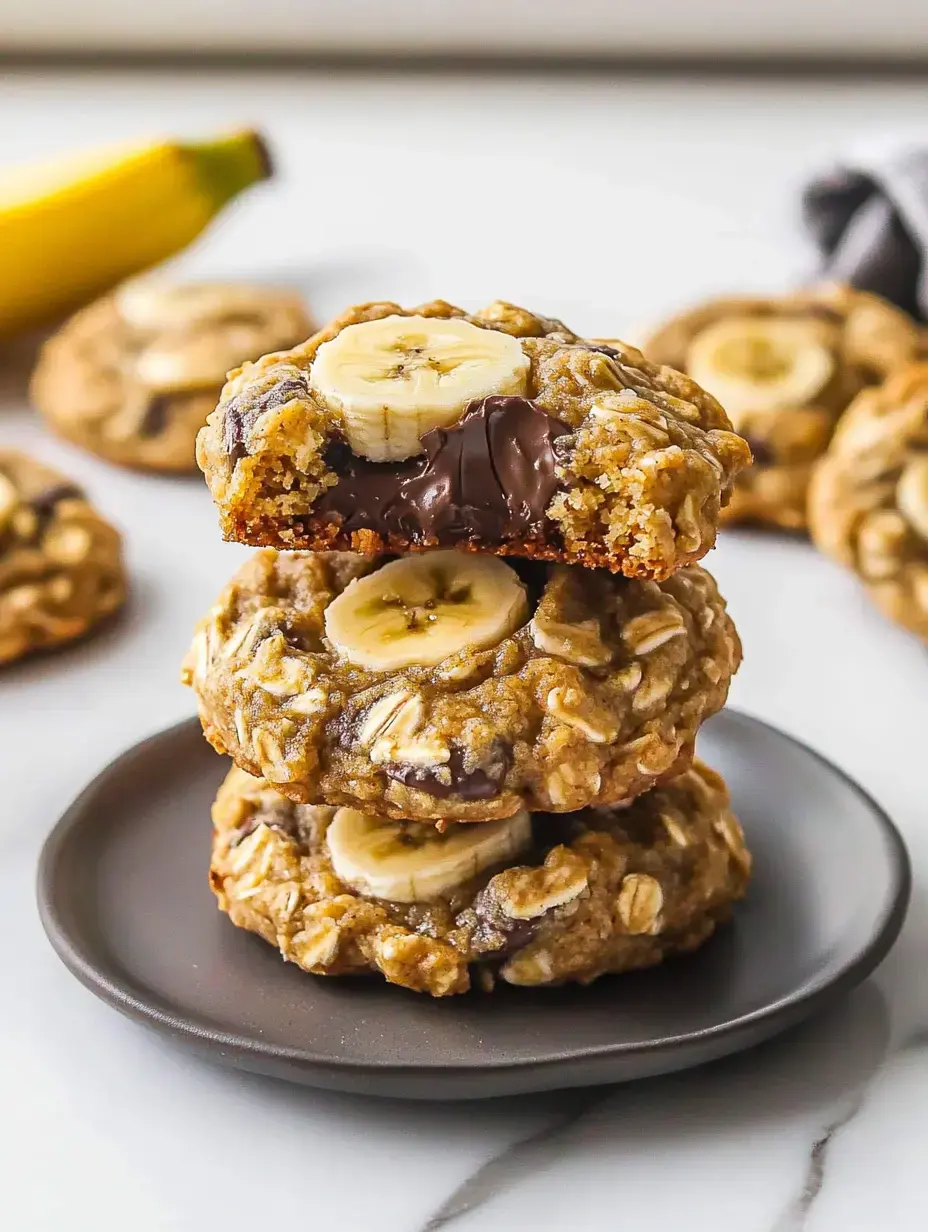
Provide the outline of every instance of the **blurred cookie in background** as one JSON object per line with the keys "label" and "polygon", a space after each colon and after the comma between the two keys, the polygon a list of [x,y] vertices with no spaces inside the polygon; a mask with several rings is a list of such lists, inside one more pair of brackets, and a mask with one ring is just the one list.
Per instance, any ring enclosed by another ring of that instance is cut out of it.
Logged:
{"label": "blurred cookie in background", "polygon": [[302,341],[314,330],[300,297],[289,290],[239,284],[172,284],[147,280],[130,283],[77,313],[43,346],[31,385],[32,399],[57,433],[107,460],[125,466],[164,472],[195,472],[195,437],[216,403],[228,372],[246,361]]}
{"label": "blurred cookie in background", "polygon": [[0,663],[76,639],[118,609],[125,599],[126,583],[119,533],[91,506],[82,490],[62,475],[18,452],[0,450]]}
{"label": "blurred cookie in background", "polygon": [[883,386],[862,392],[848,409],[810,487],[809,515],[811,534],[818,548],[858,573],[875,602],[892,619],[928,641],[928,363],[918,363],[895,373]]}
{"label": "blurred cookie in background", "polygon": [[892,370],[915,359],[922,339],[912,319],[877,296],[834,285],[772,298],[718,298],[679,315],[662,326],[643,347],[650,360],[683,370],[721,401],[735,428],[750,444],[755,464],[740,474],[723,520],[765,523],[797,532],[807,528],[806,496],[813,467],[826,449],[838,420],[854,397],[864,388],[880,383]]}

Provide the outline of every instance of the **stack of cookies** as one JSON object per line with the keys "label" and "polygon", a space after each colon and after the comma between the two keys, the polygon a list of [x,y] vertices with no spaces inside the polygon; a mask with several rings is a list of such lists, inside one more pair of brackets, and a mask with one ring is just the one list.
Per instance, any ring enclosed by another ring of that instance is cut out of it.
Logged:
{"label": "stack of cookies", "polygon": [[629,345],[584,341],[560,323],[501,302],[471,316],[440,300],[409,311],[389,302],[355,307],[292,351],[272,354],[233,373],[197,444],[226,538],[263,548],[240,569],[197,630],[185,668],[208,740],[236,763],[215,800],[211,882],[223,911],[311,974],[379,972],[390,982],[440,997],[472,986],[560,984],[650,965],[705,941],[745,889],[751,862],[721,778],[692,759],[698,726],[723,706],[741,654],[739,640],[712,577],[696,563],[713,545],[721,509],[751,454],[716,401],[680,372],[655,366]]}

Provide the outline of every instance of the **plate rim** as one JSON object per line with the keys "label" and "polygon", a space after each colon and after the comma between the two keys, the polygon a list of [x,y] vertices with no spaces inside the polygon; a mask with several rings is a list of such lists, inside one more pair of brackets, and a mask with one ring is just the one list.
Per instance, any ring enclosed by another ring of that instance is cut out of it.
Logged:
{"label": "plate rim", "polygon": [[188,730],[205,740],[196,715],[166,726],[123,750],[88,781],[45,837],[38,862],[35,886],[40,922],[53,949],[70,973],[99,998],[133,1020],[172,1034],[173,1038],[192,1046],[211,1044],[233,1053],[230,1062],[283,1063],[332,1075],[381,1075],[450,1078],[486,1073],[500,1075],[539,1072],[578,1063],[653,1057],[704,1044],[721,1044],[761,1025],[786,1027],[813,1013],[821,1000],[838,997],[867,978],[884,959],[900,934],[910,904],[913,878],[910,854],[902,835],[885,810],[850,774],[803,740],[769,722],[734,707],[725,707],[721,714],[779,737],[813,758],[861,799],[878,827],[887,849],[890,878],[887,903],[867,944],[831,978],[821,973],[793,992],[729,1020],[689,1032],[652,1039],[582,1046],[537,1058],[489,1059],[463,1064],[358,1059],[314,1053],[307,1047],[272,1043],[216,1027],[191,1015],[183,1016],[159,1003],[154,996],[143,998],[134,991],[131,981],[121,984],[113,980],[63,924],[53,890],[60,849],[86,819],[88,803],[95,793],[126,766],[144,755],[149,746]]}

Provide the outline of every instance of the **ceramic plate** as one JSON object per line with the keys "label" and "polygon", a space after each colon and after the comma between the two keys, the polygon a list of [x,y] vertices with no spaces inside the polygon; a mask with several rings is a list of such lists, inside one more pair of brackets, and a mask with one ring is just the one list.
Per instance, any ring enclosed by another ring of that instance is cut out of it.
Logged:
{"label": "ceramic plate", "polygon": [[731,923],[699,952],[647,972],[604,978],[588,988],[537,990],[510,988],[435,1001],[369,978],[327,979],[307,976],[255,936],[238,930],[218,910],[207,886],[210,804],[227,766],[204,742],[196,719],[181,723],[130,749],[93,781],[57,825],[44,846],[37,892],[44,926],[58,955],[83,984],[117,1009],[216,1061],[316,1086],[381,1095],[423,1098],[478,1097],[629,1080],[696,1065],[757,1043],[800,1020],[865,978],[885,955],[899,932],[908,902],[910,871],[902,840],[881,809],[841,772],[794,739],[752,718],[728,710],[707,724],[700,738],[700,755],[726,776],[756,862],[752,888]]}

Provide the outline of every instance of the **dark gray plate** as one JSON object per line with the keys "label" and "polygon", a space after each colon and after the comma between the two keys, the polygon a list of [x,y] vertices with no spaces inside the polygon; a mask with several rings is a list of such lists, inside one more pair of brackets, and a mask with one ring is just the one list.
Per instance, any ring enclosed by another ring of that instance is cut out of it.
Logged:
{"label": "dark gray plate", "polygon": [[877,805],[837,769],[791,738],[745,715],[727,711],[706,726],[699,752],[727,778],[757,862],[754,885],[734,921],[700,952],[651,971],[603,979],[591,987],[542,991],[501,987],[497,992],[433,1001],[372,979],[330,980],[308,977],[256,937],[235,929],[217,909],[207,885],[210,803],[227,767],[204,742],[195,719],[168,729],[123,754],[85,790],[49,836],[39,865],[38,896],[44,928],[61,959],[88,988],[121,1011],[218,1061],[312,1085],[375,1094],[422,1098],[475,1097],[628,1080],[699,1064],[759,1042],[796,1022],[863,979],[885,955],[900,930],[911,886],[908,859],[899,835]]}

